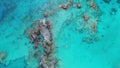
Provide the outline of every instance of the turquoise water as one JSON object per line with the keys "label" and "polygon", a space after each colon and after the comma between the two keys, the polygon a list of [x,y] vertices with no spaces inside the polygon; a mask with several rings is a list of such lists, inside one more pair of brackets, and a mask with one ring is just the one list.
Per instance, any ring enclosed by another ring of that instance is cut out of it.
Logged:
{"label": "turquoise water", "polygon": [[[54,50],[53,55],[59,60],[58,64],[55,68],[120,68],[120,26],[119,28],[120,22],[120,3],[117,2],[117,0],[110,0],[110,2],[108,3],[104,1],[106,0],[94,0],[95,5],[98,7],[98,10],[95,10],[91,7],[89,5],[92,0],[73,0],[73,5],[77,3],[81,3],[81,8],[77,8],[71,5],[70,6],[67,10],[57,7],[61,4],[65,4],[68,0],[4,0],[0,0],[0,52],[0,68],[37,68],[39,65],[40,56],[42,53],[42,48],[36,50],[32,47],[34,46],[30,41],[29,34],[28,32],[32,29],[34,29],[34,23],[38,20],[44,18],[43,15],[44,12],[47,12],[49,15],[47,19],[50,20],[51,26],[52,24],[51,29],[53,41]],[[89,19],[86,23],[83,18],[84,14],[85,15],[89,16]],[[37,58],[33,57],[33,56],[35,52],[39,52],[39,56]],[[95,31],[93,31],[92,25],[95,25],[96,27]]]}

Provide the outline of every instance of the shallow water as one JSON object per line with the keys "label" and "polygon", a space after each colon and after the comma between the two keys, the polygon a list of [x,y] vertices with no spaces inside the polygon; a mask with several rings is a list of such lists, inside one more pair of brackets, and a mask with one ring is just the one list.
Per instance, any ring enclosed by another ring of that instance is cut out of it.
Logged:
{"label": "shallow water", "polygon": [[[34,24],[37,20],[42,19],[44,18],[42,13],[46,12],[50,14],[49,15],[47,19],[50,20],[52,27],[51,31],[52,33],[53,42],[54,50],[53,56],[59,60],[58,64],[55,68],[120,68],[120,54],[119,56],[120,50],[120,26],[119,28],[120,22],[120,3],[117,3],[117,0],[112,0],[108,3],[103,0],[94,0],[95,5],[98,7],[98,10],[94,10],[93,8],[89,6],[89,4],[91,0],[79,0],[82,7],[81,8],[77,8],[71,5],[70,6],[67,10],[58,7],[60,3],[61,4],[64,4],[68,1],[62,0],[10,0],[3,0],[5,1],[0,0],[0,8],[1,6],[0,13],[0,68],[37,68],[39,64],[39,60],[40,56],[36,57],[38,58],[33,57],[33,53],[37,51],[32,47],[34,46],[30,41],[29,35],[27,31],[29,32],[29,30],[34,29]],[[88,21],[89,22],[85,22],[83,18],[84,14],[90,17]],[[42,48],[41,48],[37,50],[42,56]],[[5,54],[5,58],[3,60],[1,56],[3,52]],[[73,4],[79,3],[77,0],[73,0]],[[95,25],[96,30],[93,33],[92,31],[94,27],[94,26],[91,25]]]}

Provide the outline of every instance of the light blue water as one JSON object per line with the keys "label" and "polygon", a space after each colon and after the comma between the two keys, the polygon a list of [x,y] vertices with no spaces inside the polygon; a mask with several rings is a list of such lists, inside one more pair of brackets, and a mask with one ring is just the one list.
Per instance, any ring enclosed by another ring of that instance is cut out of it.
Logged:
{"label": "light blue water", "polygon": [[[38,20],[42,18],[43,18],[43,12],[47,11],[51,15],[47,18],[51,21],[52,27],[52,31],[54,47],[54,56],[59,59],[59,62],[57,68],[120,68],[120,26],[119,28],[120,22],[120,4],[116,2],[118,1],[116,0],[111,0],[109,4],[104,2],[103,0],[94,0],[95,4],[99,7],[97,11],[89,7],[89,2],[86,0],[80,0],[82,7],[81,9],[78,9],[71,6],[68,10],[65,10],[58,8],[59,4],[63,3],[67,3],[66,2],[65,0],[10,0],[3,0],[5,1],[0,0],[0,53],[0,68],[37,68],[39,63],[37,62],[39,62],[38,58],[33,58],[32,56],[35,50],[33,48],[33,44],[30,43],[30,40],[28,36],[27,30],[32,29],[31,25]],[[97,31],[92,36],[90,32],[91,30],[91,26],[93,22],[97,23]],[[90,16],[88,23],[84,22],[83,18],[82,18],[84,14]],[[3,60],[1,60],[1,54],[2,52],[6,53],[6,58]],[[76,3],[78,2],[77,0],[73,0],[75,4]]]}

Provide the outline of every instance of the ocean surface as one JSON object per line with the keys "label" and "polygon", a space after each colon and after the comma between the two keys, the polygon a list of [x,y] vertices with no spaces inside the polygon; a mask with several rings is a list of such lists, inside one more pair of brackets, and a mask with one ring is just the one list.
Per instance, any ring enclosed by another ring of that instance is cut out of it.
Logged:
{"label": "ocean surface", "polygon": [[[51,25],[51,31],[53,42],[53,56],[58,60],[57,64],[55,68],[120,68],[120,0],[70,0],[58,0],[0,0],[0,68],[41,68],[43,67],[39,67],[40,61],[40,56],[43,52],[42,48],[37,49],[34,49],[34,45],[32,44],[30,39],[29,36],[29,31],[34,28],[36,20],[37,21],[44,18],[43,14],[47,12],[48,16],[47,19],[50,21]],[[59,6],[62,5],[67,4],[69,1],[70,3],[69,8],[65,9]],[[33,54],[37,52],[38,52],[37,59]],[[81,7],[76,6],[79,4]]]}

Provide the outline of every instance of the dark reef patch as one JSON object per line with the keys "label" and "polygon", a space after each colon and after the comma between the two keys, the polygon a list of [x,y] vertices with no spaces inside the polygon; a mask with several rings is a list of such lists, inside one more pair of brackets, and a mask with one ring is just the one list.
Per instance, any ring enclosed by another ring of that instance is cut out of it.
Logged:
{"label": "dark reef patch", "polygon": [[11,61],[9,65],[7,65],[7,68],[15,68],[13,67],[18,68],[25,68],[26,64],[25,59],[26,58],[23,57],[19,58],[15,60]]}
{"label": "dark reef patch", "polygon": [[110,16],[111,15],[116,15],[117,11],[117,9],[115,8],[111,8]]}
{"label": "dark reef patch", "polygon": [[6,68],[6,65],[5,64],[1,64],[0,62],[0,68]]}
{"label": "dark reef patch", "polygon": [[117,3],[120,4],[120,0],[117,0]]}
{"label": "dark reef patch", "polygon": [[112,0],[103,0],[104,2],[109,4],[111,1]]}
{"label": "dark reef patch", "polygon": [[25,59],[26,58],[22,57],[11,61],[10,62],[8,65],[0,63],[0,68],[25,68],[26,64]]}
{"label": "dark reef patch", "polygon": [[15,2],[7,1],[2,1],[4,2],[0,2],[0,8],[1,6],[0,11],[0,23],[3,19],[4,20],[5,17],[10,13],[14,11],[14,10],[17,6]]}

